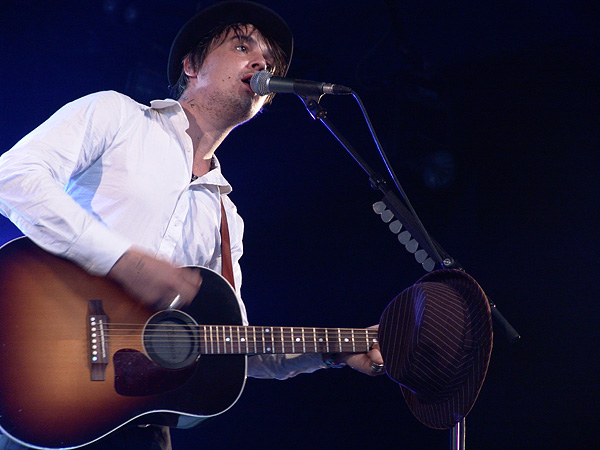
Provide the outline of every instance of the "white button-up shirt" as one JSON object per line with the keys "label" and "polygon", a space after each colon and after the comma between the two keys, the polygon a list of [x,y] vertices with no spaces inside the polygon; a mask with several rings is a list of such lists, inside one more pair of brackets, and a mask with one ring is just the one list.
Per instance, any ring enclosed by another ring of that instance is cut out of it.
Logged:
{"label": "white button-up shirt", "polygon": [[[175,265],[198,265],[221,272],[220,202],[222,198],[227,215],[236,288],[244,325],[248,324],[246,311],[239,292],[242,282],[239,261],[242,255],[243,222],[228,194],[232,188],[221,173],[218,160],[213,170],[191,183],[193,156],[192,142],[186,131],[189,124],[181,105],[175,100],[155,100],[150,106],[142,105],[119,93],[110,91],[88,95],[66,105],[0,157],[0,210],[26,235],[45,250],[70,259],[92,274],[105,275],[128,248],[136,246]],[[251,358],[249,373],[258,376],[283,378],[322,367],[319,355],[305,355],[300,358]]]}

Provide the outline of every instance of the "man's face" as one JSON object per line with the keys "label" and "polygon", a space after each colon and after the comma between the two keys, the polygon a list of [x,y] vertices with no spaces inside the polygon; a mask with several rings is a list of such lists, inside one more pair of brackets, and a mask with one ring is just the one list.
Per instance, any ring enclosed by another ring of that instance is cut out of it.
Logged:
{"label": "man's face", "polygon": [[237,36],[233,29],[229,31],[224,40],[208,50],[208,54],[199,70],[188,73],[191,82],[186,90],[187,97],[192,96],[196,104],[200,105],[208,113],[216,113],[216,117],[235,126],[248,120],[258,113],[262,107],[267,97],[257,95],[251,89],[249,83],[251,76],[258,71],[271,68],[273,57],[261,34],[251,24],[241,28],[241,32]]}

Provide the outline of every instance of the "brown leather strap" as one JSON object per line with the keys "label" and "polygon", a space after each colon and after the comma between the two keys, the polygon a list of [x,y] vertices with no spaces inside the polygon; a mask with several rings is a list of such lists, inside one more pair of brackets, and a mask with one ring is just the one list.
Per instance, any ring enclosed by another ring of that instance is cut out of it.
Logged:
{"label": "brown leather strap", "polygon": [[232,286],[235,290],[235,285],[234,278],[232,260],[230,239],[227,218],[222,199],[221,200],[221,236],[222,258],[222,275]]}

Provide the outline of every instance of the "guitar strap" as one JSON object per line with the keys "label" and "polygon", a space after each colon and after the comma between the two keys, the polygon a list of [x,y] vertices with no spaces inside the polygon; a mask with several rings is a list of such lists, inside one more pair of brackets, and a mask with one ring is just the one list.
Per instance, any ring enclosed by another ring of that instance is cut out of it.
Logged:
{"label": "guitar strap", "polygon": [[227,218],[222,199],[221,200],[221,244],[222,250],[222,275],[231,285],[235,290],[235,285],[233,271],[230,238]]}

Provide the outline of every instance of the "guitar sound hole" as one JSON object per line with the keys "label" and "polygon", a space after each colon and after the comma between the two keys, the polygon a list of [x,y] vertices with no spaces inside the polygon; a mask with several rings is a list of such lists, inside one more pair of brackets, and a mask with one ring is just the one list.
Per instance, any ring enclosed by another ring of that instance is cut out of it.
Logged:
{"label": "guitar sound hole", "polygon": [[143,340],[146,353],[154,362],[167,369],[181,369],[189,366],[195,362],[200,355],[198,328],[197,324],[192,317],[178,310],[164,310],[151,317],[144,329]]}

